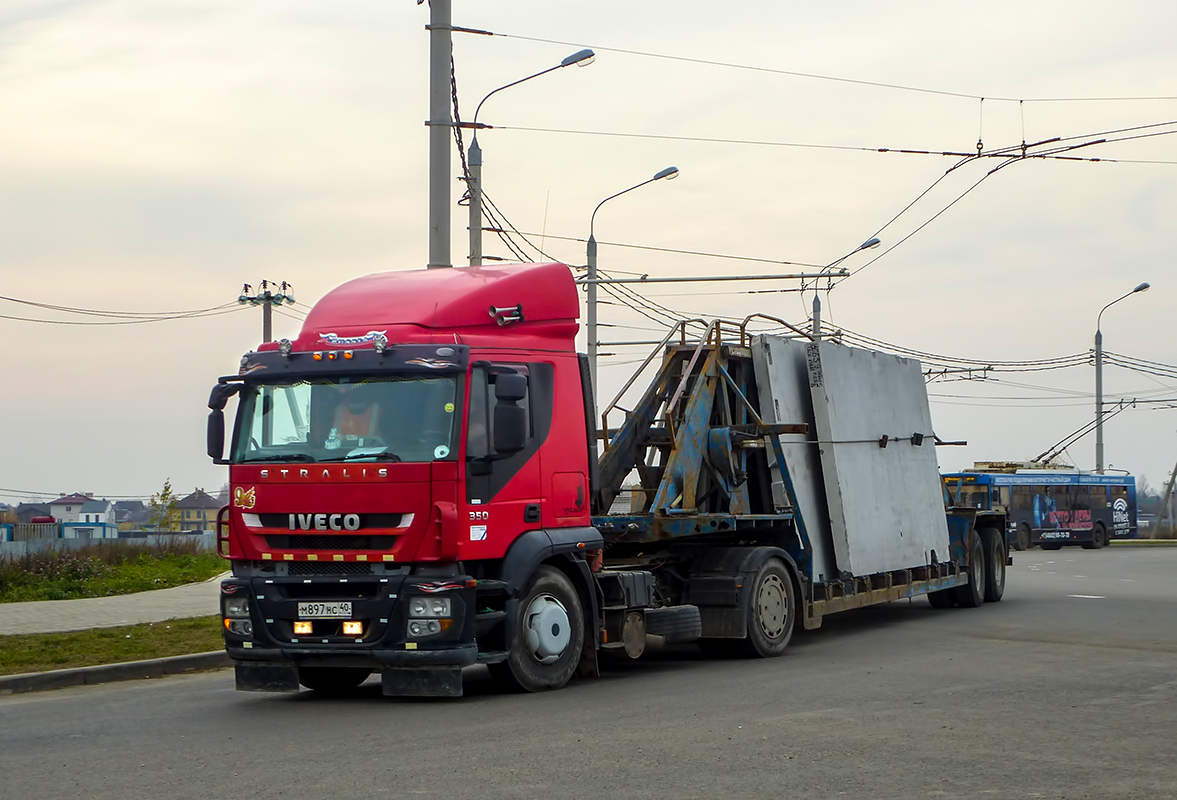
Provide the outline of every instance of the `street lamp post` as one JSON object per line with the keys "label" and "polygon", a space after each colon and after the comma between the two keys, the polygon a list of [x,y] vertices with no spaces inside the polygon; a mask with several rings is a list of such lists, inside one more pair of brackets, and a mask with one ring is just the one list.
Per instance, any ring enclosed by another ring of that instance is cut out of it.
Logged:
{"label": "street lamp post", "polygon": [[[821,322],[821,312],[820,293],[816,288],[815,281],[815,292],[812,307],[812,329],[811,338],[815,341],[820,340],[821,336],[820,326]],[[822,268],[820,275],[831,269],[849,257],[863,250],[876,248],[882,243],[878,237],[872,237],[853,250]]]}
{"label": "street lamp post", "polygon": [[583,49],[565,58],[557,65],[500,87],[487,94],[476,107],[472,125],[474,132],[467,160],[469,175],[469,266],[478,266],[482,264],[482,188],[481,183],[482,161],[482,153],[477,134],[479,128],[478,117],[482,105],[493,95],[503,90],[556,70],[572,65],[587,66],[595,61],[595,53],[590,49]]}
{"label": "street lamp post", "polygon": [[1102,372],[1103,354],[1101,324],[1102,313],[1116,303],[1134,294],[1146,291],[1151,287],[1149,283],[1143,282],[1127,293],[1112,301],[1103,307],[1097,316],[1097,327],[1094,340],[1095,354],[1095,390],[1096,394],[1095,407],[1096,461],[1096,474],[1104,474],[1103,405],[1103,387]]}
{"label": "street lamp post", "polygon": [[653,182],[664,179],[671,180],[679,175],[678,167],[670,166],[659,171],[651,178],[608,197],[598,203],[590,218],[590,234],[587,244],[587,331],[587,346],[591,383],[595,393],[597,382],[597,363],[598,345],[597,322],[597,297],[598,285],[597,262],[597,244],[594,234],[595,215],[604,204],[610,200]]}

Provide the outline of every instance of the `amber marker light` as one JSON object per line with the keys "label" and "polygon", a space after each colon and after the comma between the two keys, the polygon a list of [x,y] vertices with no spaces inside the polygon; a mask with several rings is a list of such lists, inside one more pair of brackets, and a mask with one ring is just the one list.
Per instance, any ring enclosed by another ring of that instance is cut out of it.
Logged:
{"label": "amber marker light", "polygon": [[343,355],[344,359],[347,360],[351,360],[353,357],[353,352],[351,351],[345,351]]}
{"label": "amber marker light", "polygon": [[363,623],[359,621],[344,621],[342,625],[343,627],[343,634],[349,636],[363,636]]}
{"label": "amber marker light", "polygon": [[308,635],[312,634],[312,621],[295,621],[293,624],[293,632],[297,635]]}
{"label": "amber marker light", "polygon": [[323,357],[321,352],[315,352],[312,357],[314,361],[321,361]]}
{"label": "amber marker light", "polygon": [[230,621],[228,618],[224,618],[226,619],[223,619],[223,623],[226,630],[228,630],[230,626]]}

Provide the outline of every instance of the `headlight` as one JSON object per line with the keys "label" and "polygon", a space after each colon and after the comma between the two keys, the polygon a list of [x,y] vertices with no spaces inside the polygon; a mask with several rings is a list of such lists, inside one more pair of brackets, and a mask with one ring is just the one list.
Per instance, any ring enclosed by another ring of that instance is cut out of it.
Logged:
{"label": "headlight", "polygon": [[415,597],[410,601],[409,610],[409,616],[417,618],[442,617],[450,617],[452,607],[450,598],[424,597]]}
{"label": "headlight", "polygon": [[224,601],[224,615],[227,617],[249,617],[249,607],[248,598],[244,597],[227,597]]}

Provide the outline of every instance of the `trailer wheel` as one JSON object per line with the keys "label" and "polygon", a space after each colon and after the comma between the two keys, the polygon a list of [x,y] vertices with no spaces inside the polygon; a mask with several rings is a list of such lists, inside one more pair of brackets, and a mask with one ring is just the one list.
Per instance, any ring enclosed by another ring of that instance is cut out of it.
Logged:
{"label": "trailer wheel", "polygon": [[356,689],[370,676],[372,670],[363,668],[335,667],[301,667],[298,671],[299,684],[317,693],[327,695],[338,695],[347,693]]}
{"label": "trailer wheel", "polygon": [[973,608],[981,606],[985,600],[986,572],[986,557],[981,538],[975,530],[970,532],[967,539],[969,560],[967,571],[969,579],[968,583],[954,588],[956,602],[960,607]]}
{"label": "trailer wheel", "polygon": [[1081,544],[1084,549],[1101,549],[1106,543],[1107,537],[1106,530],[1101,523],[1096,523],[1092,531],[1092,541]]}
{"label": "trailer wheel", "polygon": [[1023,551],[1028,550],[1031,546],[1031,533],[1029,525],[1023,522],[1018,525],[1013,543],[1014,549],[1018,551]]}
{"label": "trailer wheel", "polygon": [[955,603],[955,587],[953,588],[945,589],[928,593],[927,597],[930,605],[934,608],[939,609],[947,609],[952,607]]}
{"label": "trailer wheel", "polygon": [[515,637],[508,644],[508,658],[503,662],[487,665],[495,678],[527,692],[535,692],[563,688],[575,673],[584,644],[584,618],[578,593],[566,575],[556,568],[544,565],[537,569],[519,603],[514,627]]}
{"label": "trailer wheel", "polygon": [[1003,596],[1006,580],[1006,552],[1001,533],[997,528],[981,528],[980,535],[985,555],[985,570],[984,601],[989,602],[999,602]]}
{"label": "trailer wheel", "polygon": [[779,558],[769,558],[757,573],[746,595],[747,625],[747,638],[732,641],[737,652],[746,657],[773,657],[781,655],[789,643],[795,626],[797,613],[793,581],[788,568]]}

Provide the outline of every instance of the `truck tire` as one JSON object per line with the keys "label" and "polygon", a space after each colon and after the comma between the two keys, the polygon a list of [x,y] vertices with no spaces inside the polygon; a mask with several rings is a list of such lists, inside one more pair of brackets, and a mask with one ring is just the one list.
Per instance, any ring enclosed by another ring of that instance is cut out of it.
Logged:
{"label": "truck tire", "polygon": [[1101,523],[1096,523],[1092,531],[1092,540],[1089,542],[1084,542],[1081,546],[1085,549],[1100,549],[1106,544],[1107,538],[1106,530]]}
{"label": "truck tire", "polygon": [[345,694],[354,690],[362,684],[371,674],[371,669],[343,667],[301,667],[298,671],[299,684],[317,693],[327,695],[338,695]]}
{"label": "truck tire", "polygon": [[782,655],[790,640],[796,623],[797,612],[795,591],[792,577],[788,568],[779,558],[768,558],[752,580],[746,594],[747,628],[747,638],[730,640],[737,654],[751,658],[765,658]]}
{"label": "truck tire", "polygon": [[585,622],[579,595],[567,576],[554,566],[542,565],[536,569],[518,603],[513,640],[508,643],[508,656],[505,661],[487,666],[493,676],[508,686],[527,692],[537,692],[562,688],[575,674],[584,645]]}
{"label": "truck tire", "polygon": [[1013,543],[1014,550],[1023,551],[1030,549],[1031,545],[1031,532],[1028,524],[1023,522],[1018,525],[1016,531]]}
{"label": "truck tire", "polygon": [[686,605],[647,609],[644,613],[647,634],[662,636],[666,644],[682,643],[698,640],[703,630],[698,606]]}
{"label": "truck tire", "polygon": [[947,609],[952,607],[955,603],[955,587],[951,588],[928,593],[927,596],[929,603],[933,608],[940,609]]}
{"label": "truck tire", "polygon": [[1004,593],[1007,567],[1006,550],[1001,531],[996,528],[981,528],[980,535],[985,555],[985,574],[984,597],[985,602],[1000,602]]}
{"label": "truck tire", "polygon": [[986,562],[985,552],[981,539],[976,530],[969,532],[967,541],[968,565],[966,569],[969,579],[968,583],[954,588],[956,604],[964,608],[973,608],[981,606],[985,600]]}

